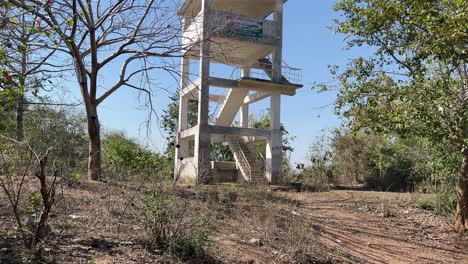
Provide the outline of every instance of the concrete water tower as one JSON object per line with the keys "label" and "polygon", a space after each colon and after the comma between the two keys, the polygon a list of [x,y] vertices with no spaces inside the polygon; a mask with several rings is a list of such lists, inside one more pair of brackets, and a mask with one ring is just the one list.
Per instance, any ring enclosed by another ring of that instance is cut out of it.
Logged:
{"label": "concrete water tower", "polygon": [[[281,95],[293,96],[301,85],[301,70],[288,67],[282,60],[283,26],[283,5],[286,0],[185,0],[178,14],[183,17],[183,45],[186,49],[182,61],[178,132],[175,159],[175,176],[177,181],[182,183],[199,184],[206,180],[222,181],[229,180],[261,181],[266,180],[271,183],[277,183],[281,180],[283,156],[281,122]],[[265,99],[270,99],[270,129],[249,128],[249,105]],[[219,162],[210,160],[210,145],[219,142],[227,142],[236,162]],[[233,78],[223,78],[210,76],[210,68],[213,63],[229,65],[240,69],[241,74]],[[258,160],[249,148],[249,142],[266,141],[266,149],[263,164],[258,164]],[[198,107],[197,122],[190,128],[188,122],[189,100],[197,101]],[[221,105],[214,121],[209,118],[210,106],[213,102]],[[209,88],[226,89],[226,95],[211,94]],[[191,60],[199,63],[196,75],[191,72]],[[238,128],[233,126],[234,121],[239,113],[240,119]]]}

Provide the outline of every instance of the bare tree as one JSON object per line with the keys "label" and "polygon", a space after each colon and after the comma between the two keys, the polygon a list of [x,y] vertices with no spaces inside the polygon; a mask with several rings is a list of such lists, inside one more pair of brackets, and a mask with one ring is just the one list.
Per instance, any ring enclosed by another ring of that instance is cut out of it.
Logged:
{"label": "bare tree", "polygon": [[[12,5],[41,20],[44,32],[43,41],[50,43],[48,49],[54,49],[61,53],[63,60],[72,59],[79,89],[81,93],[87,116],[89,143],[89,150],[88,173],[92,180],[100,180],[101,152],[100,124],[98,114],[98,107],[115,92],[123,87],[131,88],[149,95],[154,85],[150,72],[163,69],[175,74],[177,70],[163,58],[179,57],[183,48],[180,42],[180,20],[176,15],[176,4],[174,0],[118,0],[114,1],[94,0],[49,0],[45,1],[35,0],[26,1],[9,0]],[[113,70],[120,65],[120,72],[111,77]],[[105,80],[101,79],[106,71]]]}
{"label": "bare tree", "polygon": [[[4,69],[11,78],[10,84],[12,87],[14,98],[10,103],[14,104],[16,119],[16,125],[15,134],[18,141],[24,140],[24,114],[27,103],[37,104],[41,103],[30,99],[37,98],[39,90],[50,90],[52,86],[54,77],[60,76],[70,65],[57,62],[54,56],[57,50],[45,48],[48,44],[40,40],[45,33],[42,26],[42,20],[17,8],[12,8],[3,3],[0,7],[0,12],[3,16],[3,20],[0,27],[0,42],[5,52],[4,65]],[[26,98],[28,93],[32,95],[29,100]]]}

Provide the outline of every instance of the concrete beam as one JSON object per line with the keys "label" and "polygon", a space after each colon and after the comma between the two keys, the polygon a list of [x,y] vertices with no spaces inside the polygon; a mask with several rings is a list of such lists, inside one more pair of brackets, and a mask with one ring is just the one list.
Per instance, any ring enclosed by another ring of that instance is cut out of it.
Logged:
{"label": "concrete beam", "polygon": [[198,79],[192,82],[191,80],[181,91],[181,96],[186,97],[187,97],[191,100],[195,100],[198,96],[199,88],[201,84],[201,78],[198,78]]}
{"label": "concrete beam", "polygon": [[218,126],[231,126],[236,116],[239,111],[239,109],[243,103],[244,98],[245,98],[249,91],[246,89],[231,89],[217,117],[216,124]]}
{"label": "concrete beam", "polygon": [[268,138],[271,136],[271,132],[272,131],[263,129],[245,128],[234,127],[214,126],[209,126],[209,131],[210,129],[211,134],[230,135],[240,136],[247,137],[257,137]]}
{"label": "concrete beam", "polygon": [[181,139],[190,138],[188,137],[193,137],[198,133],[199,127],[198,125],[197,125],[193,127],[180,132],[179,133],[179,138]]}
{"label": "concrete beam", "polygon": [[211,77],[210,76],[209,81],[210,86],[220,87],[221,88],[239,88],[239,81],[235,80],[225,79],[223,78]]}
{"label": "concrete beam", "polygon": [[[209,96],[209,100],[212,102],[220,103],[224,103],[225,99],[226,101],[226,96],[213,94],[210,94]],[[185,99],[195,100],[193,101],[198,101],[198,97],[199,91],[194,91],[195,93],[190,95]]]}
{"label": "concrete beam", "polygon": [[226,99],[226,96],[220,95],[210,94],[209,97],[210,101],[218,103],[224,103]]}
{"label": "concrete beam", "polygon": [[255,91],[278,93],[285,95],[293,96],[296,94],[296,90],[299,86],[288,84],[284,84],[276,83],[265,81],[260,81],[248,79],[244,80],[240,80],[239,83],[239,88],[244,88]]}
{"label": "concrete beam", "polygon": [[271,96],[273,94],[270,92],[257,92],[257,93],[250,95],[246,96],[244,100],[244,105],[247,105],[252,104],[267,98]]}
{"label": "concrete beam", "polygon": [[233,80],[221,78],[214,77],[210,77],[210,86],[225,88],[236,89],[234,88],[246,89],[255,91],[272,92],[279,92],[284,95],[292,96],[296,94],[296,89],[301,87],[296,85],[291,84],[287,84],[275,83],[267,81],[260,81],[251,79],[239,80]]}

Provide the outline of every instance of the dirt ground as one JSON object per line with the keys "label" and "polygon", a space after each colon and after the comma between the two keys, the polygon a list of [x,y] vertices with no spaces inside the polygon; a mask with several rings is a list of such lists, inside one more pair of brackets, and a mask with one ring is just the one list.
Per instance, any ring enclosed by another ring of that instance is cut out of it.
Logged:
{"label": "dirt ground", "polygon": [[[334,190],[326,192],[297,192],[265,186],[250,187],[230,185],[219,186],[206,186],[200,189],[182,188],[179,193],[204,205],[205,210],[214,211],[213,217],[210,221],[213,226],[209,244],[206,249],[206,255],[202,258],[184,261],[190,263],[468,263],[468,238],[452,233],[451,220],[410,206],[421,194],[389,193],[349,190]],[[139,219],[138,200],[149,186],[83,182],[74,188],[63,187],[61,200],[51,217],[52,233],[44,251],[45,260],[50,263],[178,263],[183,261],[164,253],[149,250],[144,242],[145,230]],[[4,196],[0,194],[0,263],[21,263],[21,243]]]}

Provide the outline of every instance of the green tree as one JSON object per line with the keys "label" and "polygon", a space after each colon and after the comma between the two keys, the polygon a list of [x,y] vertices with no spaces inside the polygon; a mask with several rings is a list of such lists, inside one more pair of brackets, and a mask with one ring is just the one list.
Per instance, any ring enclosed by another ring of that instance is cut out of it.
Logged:
{"label": "green tree", "polygon": [[[165,133],[166,131],[168,144],[165,151],[167,156],[174,157],[175,153],[174,149],[176,141],[176,137],[178,129],[179,103],[179,93],[176,93],[169,98],[170,102],[167,107],[163,112],[161,125]],[[190,100],[188,108],[188,126],[191,127],[195,126],[197,123],[197,116],[198,106],[197,101]]]}
{"label": "green tree", "polygon": [[339,113],[348,118],[351,127],[358,130],[367,129],[379,132],[394,132],[402,135],[409,134],[424,137],[434,142],[451,145],[458,150],[461,161],[460,175],[457,189],[457,207],[454,227],[459,233],[468,230],[468,77],[466,44],[468,37],[468,2],[457,0],[431,0],[425,1],[403,0],[341,0],[335,6],[335,10],[342,16],[336,21],[336,31],[345,35],[349,47],[362,46],[372,47],[373,53],[369,58],[358,58],[352,61],[344,72],[332,67],[341,88],[336,105]]}
{"label": "green tree", "polygon": [[109,178],[115,180],[129,180],[139,178],[159,180],[167,179],[167,176],[172,174],[172,164],[167,157],[154,152],[142,146],[133,139],[130,138],[122,132],[111,132],[104,137],[103,144],[103,162],[105,175]]}
{"label": "green tree", "polygon": [[[282,166],[283,164],[283,174],[286,175],[290,174],[292,170],[291,166],[290,157],[291,153],[294,152],[294,148],[291,145],[291,143],[294,139],[294,137],[290,135],[289,131],[285,127],[282,123],[280,128],[283,133],[282,142],[283,154],[284,152]],[[263,129],[270,129],[270,125],[269,110],[257,116],[251,115],[249,118],[250,126],[254,128]],[[254,144],[249,145],[255,154],[256,153],[260,162],[264,163],[265,154],[266,148],[266,141],[261,141]]]}
{"label": "green tree", "polygon": [[[162,121],[162,129],[166,132],[168,144],[167,144],[165,152],[166,155],[171,158],[175,156],[176,139],[178,128],[179,102],[179,94],[177,93],[170,97],[171,101],[165,110],[163,110]],[[233,161],[233,156],[229,148],[226,144],[220,143],[214,143],[211,147],[210,157],[212,160],[225,161]],[[196,125],[198,121],[197,119],[198,115],[198,102],[194,100],[189,100],[188,111],[188,128],[192,127]]]}

